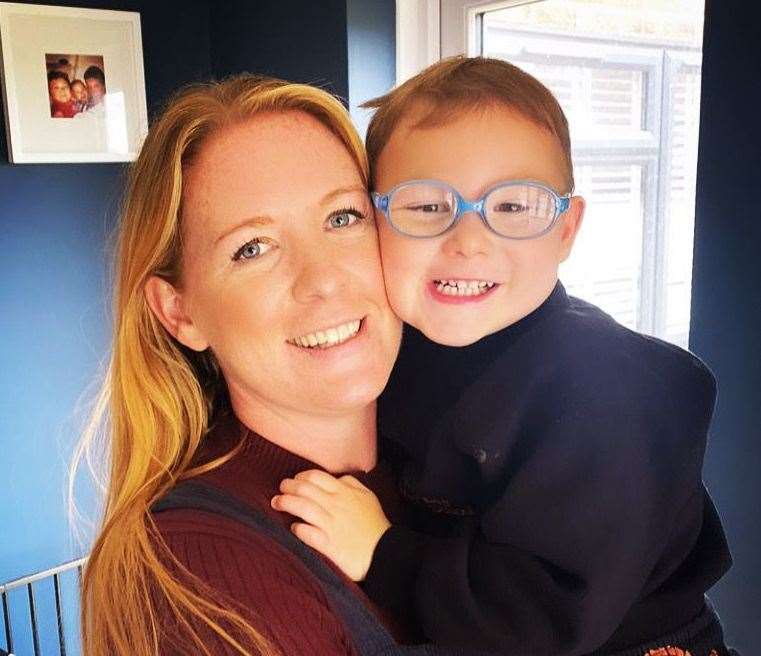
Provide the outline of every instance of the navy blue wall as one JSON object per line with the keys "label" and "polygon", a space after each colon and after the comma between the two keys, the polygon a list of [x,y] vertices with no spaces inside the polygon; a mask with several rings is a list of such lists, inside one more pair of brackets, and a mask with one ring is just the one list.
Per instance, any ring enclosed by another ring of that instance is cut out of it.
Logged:
{"label": "navy blue wall", "polygon": [[390,89],[395,84],[395,4],[393,0],[326,0],[319,3],[290,0],[278,2],[256,2],[234,0],[213,6],[210,25],[212,73],[219,77],[246,70],[320,85],[341,97],[349,107],[360,131],[363,135],[369,113],[358,108],[359,104]]}
{"label": "navy blue wall", "polygon": [[211,64],[214,75],[220,77],[243,71],[267,74],[294,81],[317,84],[344,98],[348,96],[346,0],[323,0],[316,2],[301,0],[281,0],[270,2],[252,2],[248,0],[228,0],[213,4],[210,26],[211,38]]}
{"label": "navy blue wall", "polygon": [[705,469],[706,481],[725,524],[735,562],[732,571],[710,592],[723,618],[729,639],[745,654],[761,654],[761,474],[761,245],[761,213],[755,196],[761,188],[761,136],[758,113],[761,102],[761,53],[754,3],[708,1],[704,49],[693,284],[691,348],[708,362],[718,377],[719,397]]}

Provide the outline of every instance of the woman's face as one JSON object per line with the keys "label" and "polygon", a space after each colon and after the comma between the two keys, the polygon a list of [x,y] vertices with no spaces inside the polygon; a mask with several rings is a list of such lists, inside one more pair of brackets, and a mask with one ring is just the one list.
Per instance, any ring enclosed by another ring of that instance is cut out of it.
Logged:
{"label": "woman's face", "polygon": [[49,90],[51,99],[56,102],[65,103],[71,101],[71,92],[69,83],[62,78],[55,78],[49,81]]}
{"label": "woman's face", "polygon": [[189,320],[177,337],[196,351],[211,347],[227,380],[234,406],[243,403],[266,404],[271,411],[330,414],[365,406],[377,397],[386,383],[399,347],[400,325],[388,306],[383,284],[372,208],[354,162],[340,141],[315,119],[301,112],[266,113],[220,132],[205,145],[184,177],[182,281],[179,300]]}

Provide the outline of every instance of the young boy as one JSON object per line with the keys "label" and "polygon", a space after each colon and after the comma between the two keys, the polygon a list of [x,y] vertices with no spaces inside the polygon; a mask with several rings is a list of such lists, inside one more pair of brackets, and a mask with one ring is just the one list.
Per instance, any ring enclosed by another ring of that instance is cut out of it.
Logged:
{"label": "young boy", "polygon": [[76,79],[71,82],[71,93],[77,112],[85,111],[88,104],[89,98],[86,84],[82,80]]}
{"label": "young boy", "polygon": [[703,595],[729,568],[730,558],[721,525],[700,478],[706,438],[715,398],[715,380],[695,356],[665,342],[632,332],[589,303],[567,296],[557,277],[559,264],[568,257],[582,220],[585,201],[574,195],[568,128],[562,111],[548,89],[516,67],[498,60],[457,58],[441,61],[370,105],[378,108],[367,137],[388,301],[407,325],[401,355],[380,406],[380,433],[408,455],[399,479],[402,491],[417,512],[411,526],[390,526],[371,493],[349,477],[334,479],[323,472],[308,472],[284,481],[273,505],[303,518],[293,531],[359,581],[374,601],[416,619],[432,642],[512,654],[687,654],[702,656],[726,654],[720,624]]}

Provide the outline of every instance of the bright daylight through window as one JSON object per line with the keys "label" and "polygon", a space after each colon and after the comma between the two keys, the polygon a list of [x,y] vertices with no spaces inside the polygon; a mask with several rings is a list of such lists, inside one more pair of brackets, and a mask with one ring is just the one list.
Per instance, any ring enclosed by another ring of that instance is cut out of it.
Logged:
{"label": "bright daylight through window", "polygon": [[577,192],[588,201],[585,222],[571,259],[561,268],[561,277],[570,293],[599,305],[625,325],[687,347],[689,332],[690,304],[704,0],[545,0],[508,4],[475,15],[476,39],[483,55],[507,59],[539,78],[554,92],[566,112],[571,128]]}

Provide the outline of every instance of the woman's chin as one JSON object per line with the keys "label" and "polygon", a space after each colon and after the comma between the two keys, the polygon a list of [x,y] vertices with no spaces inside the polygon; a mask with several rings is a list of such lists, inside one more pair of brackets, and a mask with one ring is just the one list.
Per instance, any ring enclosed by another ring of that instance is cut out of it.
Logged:
{"label": "woman's chin", "polygon": [[320,397],[313,397],[311,407],[305,409],[312,409],[320,414],[333,414],[340,415],[361,412],[376,402],[377,398],[382,390],[376,390],[370,393],[358,393],[354,391],[350,394],[344,394],[340,398]]}
{"label": "woman's chin", "polygon": [[390,371],[366,370],[361,375],[344,377],[333,379],[326,377],[314,382],[310,398],[309,405],[305,405],[306,410],[311,404],[315,409],[320,408],[341,411],[359,410],[376,401],[385,387]]}

